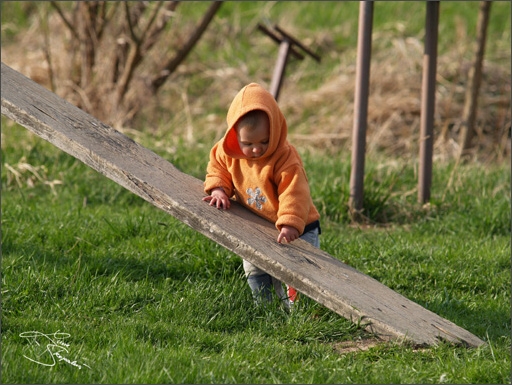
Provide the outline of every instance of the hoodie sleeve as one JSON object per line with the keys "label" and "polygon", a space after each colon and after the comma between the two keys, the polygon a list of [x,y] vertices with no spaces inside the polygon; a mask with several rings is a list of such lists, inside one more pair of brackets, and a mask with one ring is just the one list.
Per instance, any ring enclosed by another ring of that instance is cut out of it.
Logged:
{"label": "hoodie sleeve", "polygon": [[228,171],[225,159],[222,155],[223,152],[221,148],[220,142],[214,145],[214,146],[210,152],[209,162],[207,166],[207,173],[205,178],[204,187],[205,193],[210,194],[212,189],[219,187],[222,187],[227,195],[230,197],[234,194],[234,189],[231,175]]}
{"label": "hoodie sleeve", "polygon": [[305,172],[302,166],[298,163],[285,168],[276,175],[276,182],[278,187],[279,205],[279,209],[277,215],[278,218],[275,225],[279,231],[284,224],[295,228],[302,234],[306,225],[311,208],[310,190]]}

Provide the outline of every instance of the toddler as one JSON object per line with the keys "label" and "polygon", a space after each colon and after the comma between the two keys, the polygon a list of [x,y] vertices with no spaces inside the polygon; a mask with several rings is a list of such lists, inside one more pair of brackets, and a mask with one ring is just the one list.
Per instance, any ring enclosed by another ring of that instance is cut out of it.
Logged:
{"label": "toddler", "polygon": [[[287,140],[287,123],[273,96],[256,82],[243,87],[235,97],[228,111],[227,118],[227,130],[223,138],[213,146],[210,155],[204,186],[207,196],[202,199],[218,209],[229,209],[231,197],[260,216],[274,223],[278,231],[277,242],[292,242],[299,237],[319,248],[320,216],[311,198],[308,182],[301,158],[296,150]],[[288,288],[288,295],[284,294],[282,283],[252,264],[244,260],[243,265],[248,283],[256,300],[271,301],[271,289],[273,286],[277,294],[287,307],[295,300],[294,288]]]}

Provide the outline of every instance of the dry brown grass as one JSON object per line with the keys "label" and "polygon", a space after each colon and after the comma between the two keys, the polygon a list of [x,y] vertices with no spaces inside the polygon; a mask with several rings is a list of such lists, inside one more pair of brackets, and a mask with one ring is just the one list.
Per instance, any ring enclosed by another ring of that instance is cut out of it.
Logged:
{"label": "dry brown grass", "polygon": [[385,344],[383,341],[375,338],[371,338],[369,339],[364,339],[344,341],[339,343],[333,344],[334,349],[337,353],[342,355],[352,353],[357,353],[368,350],[377,346]]}
{"label": "dry brown grass", "polygon": [[41,184],[50,186],[52,193],[57,196],[55,185],[61,185],[63,182],[59,180],[50,180],[47,175],[48,171],[45,165],[34,166],[26,162],[26,157],[22,157],[18,163],[12,165],[8,163],[4,163],[3,166],[5,168],[6,178],[6,187],[16,186],[19,188],[27,187],[32,188],[37,184]]}
{"label": "dry brown grass", "polygon": [[[206,135],[209,142],[221,137],[225,129],[225,112],[236,92],[244,85],[253,81],[269,86],[271,73],[266,69],[252,77],[246,63],[205,63],[194,61],[192,57],[182,65],[157,97],[151,100],[143,100],[145,106],[139,119],[134,122],[133,128],[168,136],[170,141],[184,139],[189,142],[196,142]],[[396,158],[416,159],[419,147],[420,114],[423,43],[415,37],[406,38],[385,36],[391,43],[381,47],[376,43],[372,56],[367,141],[367,153],[379,153]],[[335,154],[350,151],[354,113],[355,47],[340,56],[338,65],[324,75],[325,81],[305,90],[301,80],[308,78],[311,71],[322,70],[305,62],[296,63],[286,78],[279,101],[290,126],[290,140],[299,147]],[[485,162],[502,162],[510,157],[511,87],[510,68],[486,61],[484,65],[484,77],[480,95],[475,146],[473,151],[474,159]],[[434,156],[438,161],[453,159],[458,155],[458,129],[462,113],[467,75],[470,65],[467,52],[473,50],[470,43],[462,42],[457,48],[438,58],[435,124],[435,143]],[[2,46],[2,60],[15,69],[49,88],[48,66],[43,53],[43,37],[36,21],[15,45]],[[57,95],[80,97],[80,90],[68,91],[66,56],[57,54],[66,48],[58,34],[64,33],[57,20],[50,19],[50,39],[54,72],[61,74],[54,85]],[[218,24],[206,32],[204,44],[214,43],[229,33],[227,25]],[[254,36],[255,55],[268,52],[273,43],[263,36]],[[326,50],[331,42],[325,33],[319,33],[310,40]],[[205,88],[199,93],[190,91],[199,81]],[[131,128],[118,126],[122,131]]]}
{"label": "dry brown grass", "polygon": [[[422,66],[422,43],[415,38],[394,39],[392,47],[373,56],[371,69],[367,140],[367,152],[382,152],[389,156],[415,157],[419,150],[419,144]],[[341,148],[350,149],[353,121],[353,97],[355,90],[355,67],[349,63],[342,63],[326,82],[317,89],[302,93],[298,91],[292,82],[287,84],[281,103],[291,126],[297,128],[291,136],[293,141],[304,146],[321,146],[336,152]],[[485,78],[480,93],[477,129],[478,141],[473,154],[482,160],[493,160],[502,161],[510,155],[510,72],[488,61],[485,65]],[[435,123],[435,158],[446,160],[458,155],[458,131],[464,103],[465,85],[470,63],[466,60],[461,59],[457,51],[440,57],[438,62]],[[315,111],[306,117],[300,111]]]}

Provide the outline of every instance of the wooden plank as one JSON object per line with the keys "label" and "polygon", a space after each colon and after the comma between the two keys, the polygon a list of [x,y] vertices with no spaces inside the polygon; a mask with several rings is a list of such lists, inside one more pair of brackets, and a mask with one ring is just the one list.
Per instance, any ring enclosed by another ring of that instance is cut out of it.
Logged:
{"label": "wooden plank", "polygon": [[64,100],[2,63],[1,72],[1,113],[8,117],[164,211],[174,216],[199,232],[292,286],[304,294],[346,318],[365,325],[368,330],[387,340],[409,341],[417,345],[434,345],[442,341],[472,347],[482,345],[483,341],[464,329],[411,301],[370,277],[341,262],[324,251],[315,248],[301,240],[285,245],[276,243],[276,231],[273,225],[234,203],[229,211],[220,211],[201,201],[204,195],[201,181],[178,170],[170,163],[122,134]]}

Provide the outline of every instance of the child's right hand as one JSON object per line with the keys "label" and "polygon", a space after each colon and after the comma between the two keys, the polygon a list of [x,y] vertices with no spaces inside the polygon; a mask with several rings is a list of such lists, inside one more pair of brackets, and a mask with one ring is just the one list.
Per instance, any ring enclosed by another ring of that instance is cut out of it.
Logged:
{"label": "child's right hand", "polygon": [[215,188],[211,190],[211,195],[205,197],[201,200],[208,202],[210,206],[214,206],[218,209],[229,209],[230,205],[230,200],[229,198],[222,188]]}
{"label": "child's right hand", "polygon": [[298,230],[291,226],[283,225],[279,234],[277,240],[278,243],[282,243],[283,241],[286,243],[292,242],[297,239],[298,239],[300,234],[299,234]]}

